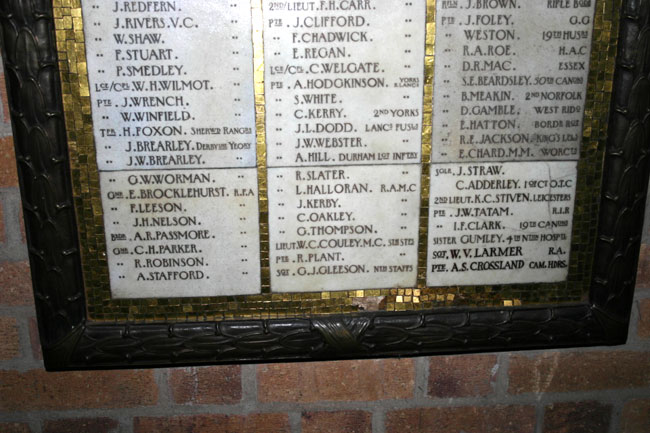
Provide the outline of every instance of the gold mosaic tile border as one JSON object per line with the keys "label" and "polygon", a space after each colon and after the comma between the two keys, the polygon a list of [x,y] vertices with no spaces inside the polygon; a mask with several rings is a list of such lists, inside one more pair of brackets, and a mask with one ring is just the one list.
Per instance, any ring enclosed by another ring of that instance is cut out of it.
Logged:
{"label": "gold mosaic tile border", "polygon": [[429,163],[431,148],[432,100],[435,35],[435,0],[427,0],[427,23],[422,144],[422,185],[418,266],[418,287],[411,289],[387,289],[308,293],[270,293],[268,226],[268,206],[266,188],[264,69],[262,32],[261,0],[252,0],[255,90],[261,240],[262,294],[251,296],[112,300],[110,293],[101,201],[94,143],[82,16],[80,0],[53,0],[54,18],[71,168],[74,205],[76,209],[89,319],[97,321],[220,320],[238,318],[272,318],[303,317],[316,314],[350,313],[369,310],[392,311],[422,310],[446,306],[518,306],[528,304],[580,301],[588,294],[596,232],[609,106],[612,90],[621,0],[597,0],[594,33],[581,157],[579,169],[569,276],[567,282],[555,284],[532,284],[425,288],[429,187]]}
{"label": "gold mosaic tile border", "polygon": [[270,258],[268,193],[267,180],[265,118],[266,114],[265,107],[264,76],[265,71],[264,64],[262,0],[251,0],[252,6],[252,27],[254,67],[254,82],[256,122],[258,185],[260,241],[260,264],[262,293],[270,293]]}
{"label": "gold mosaic tile border", "polygon": [[62,85],[62,95],[68,141],[74,206],[75,205],[82,260],[82,269],[86,287],[92,287],[100,290],[86,290],[87,306],[104,303],[105,291],[109,286],[108,268],[98,170],[96,162],[89,86],[86,61],[85,42],[80,0],[53,0],[53,8],[59,65]]}
{"label": "gold mosaic tile border", "polygon": [[433,98],[436,22],[436,0],[427,0],[424,72],[424,93],[422,113],[423,113],[421,142],[421,193],[418,249],[418,270],[417,283],[419,288],[426,288],[428,244],[429,197],[430,189],[430,166],[429,162],[431,158],[432,146],[433,107],[432,102]]}

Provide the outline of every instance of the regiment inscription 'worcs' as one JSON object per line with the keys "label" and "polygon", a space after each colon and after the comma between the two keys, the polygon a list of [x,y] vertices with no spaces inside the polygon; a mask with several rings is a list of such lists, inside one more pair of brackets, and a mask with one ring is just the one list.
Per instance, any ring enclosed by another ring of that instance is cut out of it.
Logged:
{"label": "regiment inscription 'worcs'", "polygon": [[112,297],[117,299],[256,295],[289,297],[296,293],[342,291],[410,289],[435,291],[437,287],[562,282],[569,278],[585,114],[596,6],[593,0],[413,0],[393,2],[374,0],[274,1],[118,1],[82,0],[83,19],[95,149]]}

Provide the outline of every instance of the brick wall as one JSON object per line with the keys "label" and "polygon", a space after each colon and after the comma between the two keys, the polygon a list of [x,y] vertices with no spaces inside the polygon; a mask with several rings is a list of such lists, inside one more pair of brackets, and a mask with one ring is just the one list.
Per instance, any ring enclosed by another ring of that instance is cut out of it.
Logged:
{"label": "brick wall", "polygon": [[322,363],[280,364],[97,372],[45,373],[42,368],[21,218],[16,170],[3,81],[0,74],[3,107],[0,111],[0,432],[86,433],[130,432],[257,433],[331,433],[338,432],[375,433],[435,432],[444,433],[650,433],[650,230],[646,230],[628,344],[622,347],[387,360],[371,360]]}

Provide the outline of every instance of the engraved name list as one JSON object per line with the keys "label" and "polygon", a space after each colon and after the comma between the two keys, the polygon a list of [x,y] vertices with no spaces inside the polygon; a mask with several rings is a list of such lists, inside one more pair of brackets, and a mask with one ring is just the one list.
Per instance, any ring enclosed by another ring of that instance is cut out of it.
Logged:
{"label": "engraved name list", "polygon": [[100,179],[112,295],[117,298],[162,297],[252,294],[260,291],[258,203],[251,25],[251,9],[248,3],[207,2],[200,0],[166,1],[117,1],[83,0],[88,67],[97,158]]}
{"label": "engraved name list", "polygon": [[[412,0],[404,1],[356,0],[207,2],[202,0],[118,1],[82,0],[91,103],[112,296],[118,298],[248,295],[261,293],[261,257],[268,257],[271,292],[295,292],[554,282],[567,279],[595,5],[591,0]],[[268,201],[268,234],[260,228],[260,201]],[[254,66],[263,60],[263,77],[256,82]],[[256,118],[256,102],[264,101],[264,119]],[[435,55],[425,56],[427,41],[435,41]],[[426,272],[417,258],[426,247]],[[427,75],[425,61],[433,61],[433,77]],[[266,147],[257,148],[258,130]],[[254,27],[262,34],[254,47]],[[264,55],[256,64],[253,53]]]}

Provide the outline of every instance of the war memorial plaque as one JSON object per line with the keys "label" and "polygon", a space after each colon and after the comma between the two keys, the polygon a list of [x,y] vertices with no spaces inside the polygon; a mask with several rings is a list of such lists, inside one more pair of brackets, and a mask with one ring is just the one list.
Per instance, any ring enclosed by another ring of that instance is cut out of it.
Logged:
{"label": "war memorial plaque", "polygon": [[[252,9],[246,2],[229,5],[194,1],[141,3],[83,0],[85,26],[91,106],[104,213],[111,290],[114,298],[185,297],[261,293],[252,24]],[[271,292],[303,292],[417,287],[424,96],[426,1],[416,0],[396,9],[393,4],[373,2],[262,2],[264,63],[266,164],[268,168],[269,249]],[[553,282],[567,279],[577,170],[585,105],[595,5],[591,2],[474,0],[466,2],[437,2],[433,98],[425,102],[433,107],[429,187],[431,196],[426,286]],[[192,38],[204,41],[199,48],[183,49]]]}
{"label": "war memorial plaque", "polygon": [[[45,133],[66,150],[47,161],[66,161],[61,181],[71,204],[56,207],[69,223],[64,242],[32,234],[34,265],[51,250],[64,249],[45,269],[62,269],[80,296],[64,295],[65,302],[81,302],[79,313],[102,335],[125,338],[134,334],[108,327],[125,325],[148,334],[183,340],[182,347],[145,350],[142,364],[301,358],[320,358],[455,351],[462,340],[478,349],[503,348],[495,339],[481,340],[479,329],[467,331],[475,340],[453,337],[488,313],[493,327],[507,333],[520,312],[555,336],[545,341],[532,331],[514,343],[516,348],[615,342],[600,331],[581,331],[606,322],[584,319],[613,298],[609,295],[633,280],[638,236],[621,234],[624,230],[639,231],[647,177],[638,148],[644,143],[642,112],[650,105],[642,88],[643,65],[639,25],[629,22],[637,5],[608,0],[409,0],[229,1],[182,0],[160,1],[41,0],[34,17],[49,10],[51,47],[33,55],[57,56],[57,75],[35,73],[32,61],[16,54],[26,42],[11,44],[12,33],[5,29],[4,48],[19,162],[36,171],[40,157],[22,152],[22,143],[38,142]],[[52,368],[111,366],[121,363],[91,342],[105,337],[84,336],[75,347],[85,361],[50,355]],[[32,73],[55,80],[41,93],[51,95],[24,114],[11,89],[33,90],[13,78]],[[556,320],[571,316],[579,329],[570,337],[559,337]],[[39,27],[3,10],[4,29]],[[34,232],[44,205],[27,205],[27,231]],[[51,194],[32,191],[36,184],[23,172],[24,202]],[[310,342],[316,334],[326,340],[324,353]],[[211,347],[230,344],[239,341],[216,357]],[[260,336],[253,345],[237,346],[249,336]],[[125,348],[132,363],[140,352]],[[29,10],[34,2],[15,0]]]}

